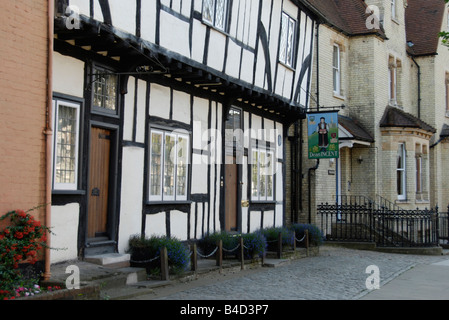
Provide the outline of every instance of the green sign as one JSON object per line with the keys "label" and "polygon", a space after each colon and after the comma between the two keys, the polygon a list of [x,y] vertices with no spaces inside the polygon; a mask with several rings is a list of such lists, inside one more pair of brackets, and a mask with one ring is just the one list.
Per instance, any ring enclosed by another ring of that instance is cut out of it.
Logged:
{"label": "green sign", "polygon": [[307,116],[308,138],[308,159],[339,158],[338,122],[338,112],[327,112],[325,113],[309,113]]}

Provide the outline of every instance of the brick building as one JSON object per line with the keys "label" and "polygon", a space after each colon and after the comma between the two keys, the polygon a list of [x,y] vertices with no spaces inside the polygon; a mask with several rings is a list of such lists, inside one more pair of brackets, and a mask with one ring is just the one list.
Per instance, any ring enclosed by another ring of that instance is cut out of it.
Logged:
{"label": "brick building", "polygon": [[0,211],[2,215],[9,211],[17,209],[28,210],[38,206],[42,206],[31,213],[43,223],[47,221],[46,215],[49,206],[45,207],[48,198],[46,176],[47,171],[46,162],[46,137],[45,132],[47,128],[48,60],[48,1],[42,0],[19,0],[17,1],[2,1],[0,5],[0,41],[2,45],[0,49],[0,134],[1,138],[0,147]]}
{"label": "brick building", "polygon": [[[413,0],[405,1],[377,0],[363,1],[355,0],[333,1],[309,0],[310,7],[321,15],[322,19],[317,31],[315,61],[310,111],[332,109],[339,109],[340,158],[317,161],[307,159],[307,142],[302,144],[302,152],[297,151],[303,160],[299,182],[302,193],[296,197],[297,206],[290,206],[291,217],[301,221],[316,221],[315,208],[318,203],[340,201],[348,196],[361,196],[380,202],[397,205],[406,209],[433,207],[437,205],[445,207],[448,203],[449,195],[447,168],[448,147],[447,136],[448,116],[449,50],[441,44],[438,33],[448,28],[448,10],[443,0]],[[302,136],[305,142],[307,132],[303,129]],[[295,136],[291,127],[289,135]]]}

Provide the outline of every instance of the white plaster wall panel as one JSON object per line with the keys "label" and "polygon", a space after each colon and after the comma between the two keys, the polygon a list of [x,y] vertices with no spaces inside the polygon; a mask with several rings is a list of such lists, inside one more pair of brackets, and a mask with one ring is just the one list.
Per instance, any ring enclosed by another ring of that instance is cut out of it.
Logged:
{"label": "white plaster wall panel", "polygon": [[168,13],[161,9],[160,14],[160,45],[165,48],[169,50],[180,54],[187,57],[190,56],[189,39],[189,24]]}
{"label": "white plaster wall panel", "polygon": [[135,93],[135,77],[129,77],[128,84],[128,93],[124,97],[125,100],[124,105],[124,116],[123,135],[123,139],[131,141],[133,136],[134,118]]}
{"label": "white plaster wall panel", "polygon": [[[272,16],[271,29],[266,31],[269,36],[269,40],[268,38],[269,43],[270,57],[271,58],[270,65],[271,63],[272,80],[274,83],[275,79],[276,66],[278,63],[278,59],[277,61],[280,29],[281,13],[282,15],[281,4],[282,1],[274,1],[273,5]],[[267,28],[269,25],[267,22]],[[273,82],[273,86],[275,85]]]}
{"label": "white plaster wall panel", "polygon": [[277,142],[278,144],[279,134],[281,137],[281,146],[280,146],[277,144],[277,158],[279,159],[283,159],[283,149],[285,146],[284,147],[283,130],[283,125],[277,121],[276,126],[278,136],[276,139],[276,144]]}
{"label": "white plaster wall panel", "polygon": [[136,1],[111,0],[109,0],[110,9],[111,13],[111,17],[114,28],[115,27],[131,34],[135,35],[136,29]]}
{"label": "white plaster wall panel", "polygon": [[273,227],[275,225],[274,222],[275,215],[274,211],[266,211],[264,212],[263,223],[263,228]]}
{"label": "white plaster wall panel", "polygon": [[141,232],[142,212],[142,198],[143,190],[144,168],[144,158],[145,152],[144,148],[130,147],[123,148],[122,167],[122,179],[120,211],[119,241],[118,246],[119,252],[123,253],[127,249],[130,236]]}
{"label": "white plaster wall panel", "polygon": [[142,1],[141,4],[141,38],[150,42],[154,43],[155,41],[156,23],[155,25],[156,17],[156,5],[157,1]]}
{"label": "white plaster wall panel", "polygon": [[242,207],[241,210],[242,217],[241,215],[242,230],[245,234],[248,229],[248,212],[249,208],[247,207]]}
{"label": "white plaster wall panel", "polygon": [[250,211],[250,231],[248,232],[254,232],[260,229],[261,223],[261,218],[262,214],[261,211]]}
{"label": "white plaster wall panel", "polygon": [[[94,18],[95,20],[103,22],[104,21],[102,12],[101,7],[98,0],[94,0]],[[89,2],[87,1],[83,0],[86,2]]]}
{"label": "white plaster wall panel", "polygon": [[170,104],[170,88],[156,84],[151,84],[150,90],[150,94],[149,115],[156,116],[167,119],[169,118]]}
{"label": "white plaster wall panel", "polygon": [[[303,55],[304,59],[311,53],[311,44],[313,33],[309,32],[313,27],[313,22],[312,20],[307,18],[307,31],[308,31],[305,37],[303,37],[305,42],[304,51]],[[301,98],[299,102],[301,105],[306,106],[307,100],[307,96],[304,92],[308,92],[310,88],[310,83],[308,87],[308,78],[309,77],[305,76],[301,84]],[[302,64],[302,60],[298,62],[298,70]]]}
{"label": "white plaster wall panel", "polygon": [[283,5],[283,7],[282,9],[293,18],[296,19],[297,15],[298,8],[297,7],[292,1],[282,1]]}
{"label": "white plaster wall panel", "polygon": [[246,49],[245,48],[242,52],[242,61],[241,76],[241,80],[248,82],[248,83],[252,83],[253,77],[254,56],[254,54]]}
{"label": "white plaster wall panel", "polygon": [[211,30],[210,34],[210,38],[208,52],[208,66],[216,70],[220,71],[223,69],[223,65],[226,45],[226,37],[223,33],[215,31],[216,30]]}
{"label": "white plaster wall panel", "polygon": [[275,180],[276,185],[275,192],[275,200],[281,202],[285,201],[284,200],[283,187],[283,168],[282,163],[276,161],[276,165],[275,170],[276,168],[275,175],[276,173]]}
{"label": "white plaster wall panel", "polygon": [[183,16],[188,17],[190,17],[191,13],[191,9],[192,1],[190,0],[179,0],[179,1],[182,5],[180,12]]}
{"label": "white plaster wall panel", "polygon": [[284,80],[283,87],[282,96],[288,99],[292,96],[292,85],[293,81],[294,73],[291,69],[287,68],[286,69],[284,76]]}
{"label": "white plaster wall panel", "polygon": [[281,96],[283,96],[284,83],[285,79],[286,67],[280,63],[278,64],[278,68],[275,86],[275,93]]}
{"label": "white plaster wall panel", "polygon": [[249,27],[247,40],[247,44],[254,49],[257,39],[258,18],[259,10],[259,1],[255,0],[249,0],[250,4],[250,9],[249,18],[250,22]]}
{"label": "white plaster wall panel", "polygon": [[58,53],[54,52],[53,55],[53,92],[63,93],[69,95],[75,96],[83,99],[84,93],[84,62],[67,56],[64,56]]}
{"label": "white plaster wall panel", "polygon": [[241,196],[242,200],[249,200],[248,198],[248,194],[246,191],[248,188],[248,156],[244,156],[243,159],[241,168],[242,170],[242,180],[241,178],[242,186],[242,191]]}
{"label": "white plaster wall panel", "polygon": [[283,205],[281,204],[276,204],[275,226],[278,227],[282,227],[283,225]]}
{"label": "white plaster wall panel", "polygon": [[175,120],[189,124],[190,124],[190,109],[191,111],[190,104],[190,95],[183,92],[178,91],[174,91],[173,94],[173,120]]}
{"label": "white plaster wall panel", "polygon": [[231,12],[230,13],[230,20],[229,31],[228,29],[229,35],[233,38],[237,38],[237,32],[238,18],[237,20],[238,14],[238,0],[233,2],[233,7]]}
{"label": "white plaster wall panel", "polygon": [[191,58],[196,61],[201,63],[203,62],[204,50],[206,34],[206,28],[204,24],[203,24],[199,21],[195,19],[193,22],[192,45],[192,47]]}
{"label": "white plaster wall panel", "polygon": [[156,236],[166,236],[166,214],[165,212],[161,212],[156,214],[146,215],[145,232],[147,237]]}
{"label": "white plaster wall panel", "polygon": [[243,121],[244,135],[243,140],[244,138],[243,144],[244,148],[249,148],[250,138],[250,130],[248,130],[249,126],[249,119],[250,115],[248,112],[244,112],[243,114],[244,116]]}
{"label": "white plaster wall panel", "polygon": [[205,99],[195,97],[193,107],[193,121],[194,129],[193,127],[194,132],[193,139],[193,147],[197,149],[202,149],[207,146],[208,124],[209,101]]}
{"label": "white plaster wall panel", "polygon": [[251,125],[251,139],[256,139],[261,140],[263,136],[262,125],[262,118],[259,116],[253,114],[252,116]]}
{"label": "white plaster wall panel", "polygon": [[[203,207],[202,203],[198,203],[197,206],[195,218],[196,219],[195,222],[192,226],[195,230],[193,234],[194,236],[196,232],[196,238],[198,239],[202,237],[203,231]],[[195,228],[196,226],[196,230]]]}
{"label": "white plaster wall panel", "polygon": [[175,210],[170,212],[170,219],[171,223],[170,225],[171,229],[170,230],[170,234],[172,238],[176,238],[182,241],[187,240],[187,222],[188,224],[187,218],[187,214],[183,212]]}
{"label": "white plaster wall panel", "polygon": [[169,7],[170,7],[170,4],[175,2],[177,1],[169,0],[160,0],[161,4],[166,6]]}
{"label": "white plaster wall panel", "polygon": [[304,33],[306,29],[307,21],[307,16],[303,13],[301,13],[301,17],[300,21],[297,21],[297,24],[299,24],[299,29],[300,35],[297,47],[296,48],[297,54],[296,52],[297,60],[297,76],[299,77],[300,70],[302,62],[302,61],[305,57],[304,54],[304,50],[305,38]]}
{"label": "white plaster wall panel", "polygon": [[276,131],[274,128],[274,121],[266,118],[264,118],[264,139],[265,141],[274,142],[272,143],[276,142],[276,135],[277,137]]}
{"label": "white plaster wall panel", "polygon": [[203,0],[194,0],[194,10],[200,12],[202,12],[202,8]]}
{"label": "white plaster wall panel", "polygon": [[241,48],[234,41],[230,39],[228,43],[228,50],[226,64],[226,69],[225,71],[228,75],[237,79],[239,77],[240,65]]}
{"label": "white plaster wall panel", "polygon": [[236,38],[241,41],[243,42],[243,39],[245,27],[244,23],[245,21],[245,10],[246,0],[238,0],[237,4],[234,0],[234,6],[235,6],[237,10],[236,23],[237,24],[236,31]]}
{"label": "white plaster wall panel", "polygon": [[207,160],[208,162],[207,156],[203,155],[199,155],[194,153],[192,155],[192,177],[193,181],[191,185],[191,194],[200,193],[207,193],[207,178],[208,180],[207,171]]}
{"label": "white plaster wall panel", "polygon": [[192,203],[190,207],[190,220],[188,221],[190,226],[190,231],[188,235],[190,239],[193,239],[195,236],[195,229],[194,231],[195,223],[195,203]]}
{"label": "white plaster wall panel", "polygon": [[77,259],[78,255],[77,243],[78,235],[78,230],[80,207],[78,203],[73,203],[62,206],[52,206],[51,208],[52,212],[51,227],[53,234],[51,237],[51,247],[59,250],[50,250],[50,260],[52,264],[65,261]]}
{"label": "white plaster wall panel", "polygon": [[217,103],[213,102],[211,110],[211,127],[209,131],[210,143],[209,143],[207,148],[210,152],[210,162],[213,166],[214,165],[221,162],[221,160],[219,150],[221,150],[222,145],[221,141],[222,135],[221,137],[221,132],[218,128],[217,130],[215,126],[218,120],[217,117],[218,117],[216,109]]}
{"label": "white plaster wall panel", "polygon": [[259,41],[259,49],[257,53],[257,60],[255,77],[254,81],[254,85],[258,87],[266,89],[267,85],[267,82],[265,81],[266,77],[266,63],[264,53],[264,51],[262,47],[262,43],[263,42]]}
{"label": "white plaster wall panel", "polygon": [[145,141],[146,108],[147,92],[147,82],[140,80],[138,80],[137,95],[137,109],[136,132],[136,142],[144,143]]}

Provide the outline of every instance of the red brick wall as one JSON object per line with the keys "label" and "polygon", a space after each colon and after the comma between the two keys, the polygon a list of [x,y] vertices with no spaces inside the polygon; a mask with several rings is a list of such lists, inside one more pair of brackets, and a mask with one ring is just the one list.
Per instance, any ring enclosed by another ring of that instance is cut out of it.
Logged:
{"label": "red brick wall", "polygon": [[[7,0],[0,2],[0,138],[0,215],[14,209],[21,209],[26,210],[45,203],[45,139],[43,132],[46,121],[46,88],[47,66],[47,0]],[[33,213],[39,220],[44,221],[44,208]]]}

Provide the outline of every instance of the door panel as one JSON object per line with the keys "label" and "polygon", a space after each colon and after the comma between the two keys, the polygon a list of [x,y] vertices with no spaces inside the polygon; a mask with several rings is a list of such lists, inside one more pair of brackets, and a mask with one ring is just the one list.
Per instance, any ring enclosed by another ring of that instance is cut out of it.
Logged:
{"label": "door panel", "polygon": [[226,231],[237,231],[237,205],[238,179],[238,164],[236,164],[236,158],[231,156],[227,156],[225,168],[225,227]]}
{"label": "door panel", "polygon": [[104,237],[107,236],[108,210],[109,194],[110,157],[111,145],[111,131],[104,129],[92,127],[91,131],[89,171],[89,187],[88,220],[88,238]]}

